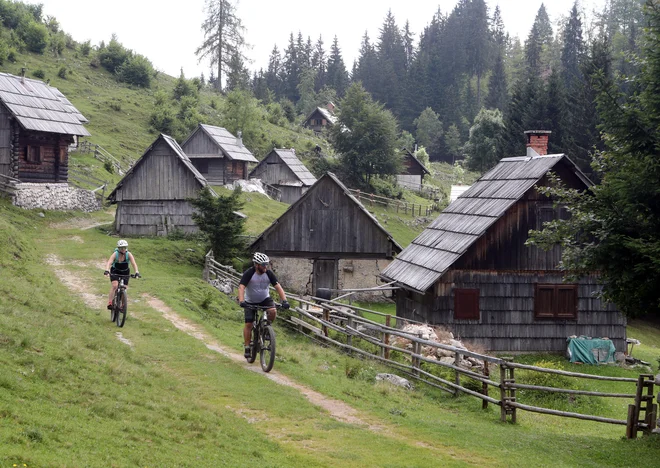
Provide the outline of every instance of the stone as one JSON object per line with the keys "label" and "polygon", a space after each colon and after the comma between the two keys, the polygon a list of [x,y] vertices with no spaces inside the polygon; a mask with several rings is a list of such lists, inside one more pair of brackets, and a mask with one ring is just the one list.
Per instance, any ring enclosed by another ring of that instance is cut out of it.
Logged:
{"label": "stone", "polygon": [[376,375],[376,381],[384,381],[396,386],[411,390],[414,388],[411,382],[406,379],[399,376],[392,374],[384,373],[380,373]]}

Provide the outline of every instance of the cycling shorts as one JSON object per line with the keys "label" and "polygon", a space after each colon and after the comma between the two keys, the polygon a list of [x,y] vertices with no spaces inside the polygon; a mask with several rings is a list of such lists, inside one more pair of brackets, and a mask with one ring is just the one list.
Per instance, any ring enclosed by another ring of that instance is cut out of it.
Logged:
{"label": "cycling shorts", "polygon": [[[245,318],[245,323],[253,323],[256,318],[256,309],[249,307],[244,308]],[[248,305],[255,305],[262,306],[275,307],[275,303],[271,297],[269,297],[257,304],[248,303]]]}

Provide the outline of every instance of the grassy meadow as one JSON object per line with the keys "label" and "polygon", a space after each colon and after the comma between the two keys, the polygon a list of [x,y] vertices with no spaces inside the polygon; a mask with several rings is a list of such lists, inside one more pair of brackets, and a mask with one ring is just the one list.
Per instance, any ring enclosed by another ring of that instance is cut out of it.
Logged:
{"label": "grassy meadow", "polygon": [[[482,410],[480,401],[466,396],[457,398],[419,384],[413,392],[373,382],[376,372],[387,371],[375,362],[360,360],[315,344],[278,324],[278,359],[274,369],[301,385],[355,408],[363,424],[340,422],[307,400],[298,389],[279,384],[206,347],[204,343],[179,330],[149,305],[144,293],[160,299],[179,316],[197,325],[206,335],[229,349],[241,351],[242,314],[234,302],[201,281],[203,246],[193,241],[172,241],[165,239],[128,239],[144,279],[130,281],[129,313],[125,328],[117,329],[104,306],[109,285],[101,270],[117,239],[108,235],[109,224],[85,230],[82,226],[112,221],[112,212],[69,214],[19,210],[0,199],[0,400],[0,466],[247,466],[449,466],[629,466],[654,459],[660,447],[658,437],[624,440],[624,427],[518,412],[518,424],[501,423],[497,406]],[[658,326],[647,322],[632,322],[628,334],[643,340],[634,355],[653,362],[660,353]],[[589,401],[568,404],[574,412],[594,410],[608,417],[625,418],[625,402],[607,400],[599,405]],[[578,371],[635,377],[641,370],[580,366]],[[526,363],[549,359],[568,371],[577,368],[558,357],[526,356]],[[73,277],[77,280],[68,286],[80,292],[74,293],[59,280]],[[618,391],[615,382],[599,389]]]}

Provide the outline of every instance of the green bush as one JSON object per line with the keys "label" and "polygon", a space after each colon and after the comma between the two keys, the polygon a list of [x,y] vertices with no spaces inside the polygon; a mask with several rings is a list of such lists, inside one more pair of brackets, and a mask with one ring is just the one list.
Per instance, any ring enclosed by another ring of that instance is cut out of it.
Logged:
{"label": "green bush", "polygon": [[42,54],[48,44],[48,30],[46,26],[42,24],[30,21],[18,31],[21,37],[21,38],[25,43],[28,50],[38,54]]}
{"label": "green bush", "polygon": [[32,72],[32,74],[33,76],[40,79],[44,79],[45,75],[45,74],[44,70],[40,69],[37,69]]}
{"label": "green bush", "polygon": [[58,77],[60,77],[62,79],[66,79],[67,77],[67,71],[66,67],[62,66],[58,71]]}
{"label": "green bush", "polygon": [[118,80],[124,82],[146,88],[150,87],[151,83],[151,78],[153,74],[153,67],[150,61],[142,55],[136,55],[128,58],[117,68],[117,76]]}
{"label": "green bush", "polygon": [[92,48],[90,39],[89,41],[88,39],[87,41],[81,44],[80,47],[80,51],[83,56],[87,57],[90,53]]}
{"label": "green bush", "polygon": [[116,73],[119,68],[128,59],[132,56],[131,52],[123,47],[119,42],[114,34],[107,46],[103,45],[99,48],[98,54],[98,58],[101,66],[112,73]]}

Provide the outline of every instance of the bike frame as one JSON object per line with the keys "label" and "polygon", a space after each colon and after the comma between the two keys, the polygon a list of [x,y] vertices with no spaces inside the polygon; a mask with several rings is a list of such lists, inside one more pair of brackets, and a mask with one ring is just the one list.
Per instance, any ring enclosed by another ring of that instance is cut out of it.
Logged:
{"label": "bike frame", "polygon": [[252,337],[250,343],[251,355],[247,362],[255,362],[257,354],[259,354],[262,368],[265,372],[269,372],[273,366],[275,358],[275,334],[270,321],[268,320],[266,311],[272,308],[279,308],[279,303],[272,306],[261,306],[254,304],[247,304],[246,309],[254,309],[256,315],[252,330]]}

